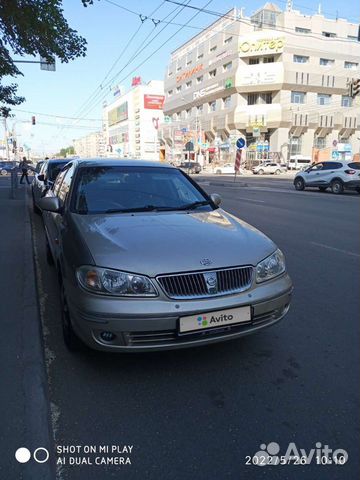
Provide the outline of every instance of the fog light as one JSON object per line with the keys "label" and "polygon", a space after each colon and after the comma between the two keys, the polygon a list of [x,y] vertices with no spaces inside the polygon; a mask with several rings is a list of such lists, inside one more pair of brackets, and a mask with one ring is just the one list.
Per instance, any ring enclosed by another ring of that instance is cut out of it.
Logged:
{"label": "fog light", "polygon": [[112,342],[116,337],[117,336],[113,333],[108,331],[104,331],[100,333],[100,335],[101,339],[107,342]]}

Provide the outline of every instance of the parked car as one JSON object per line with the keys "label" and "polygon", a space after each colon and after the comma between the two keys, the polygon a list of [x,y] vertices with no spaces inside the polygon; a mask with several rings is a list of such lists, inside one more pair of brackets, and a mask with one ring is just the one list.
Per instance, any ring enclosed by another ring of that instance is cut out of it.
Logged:
{"label": "parked car", "polygon": [[[48,262],[55,264],[60,282],[64,340],[69,349],[76,349],[82,342],[95,349],[114,351],[146,351],[197,346],[232,339],[258,331],[279,321],[288,312],[292,291],[292,282],[286,270],[284,255],[270,239],[250,225],[219,208],[221,198],[215,194],[209,195],[179,169],[160,163],[136,160],[99,159],[90,161],[77,160],[66,165],[57,178],[53,187],[38,203],[42,210],[46,234]],[[184,255],[183,247],[191,244]]]}
{"label": "parked car", "polygon": [[194,162],[190,161],[191,162],[185,162],[181,163],[179,168],[187,173],[194,174],[198,174],[200,173],[202,169],[200,164],[198,162]]}
{"label": "parked car", "polygon": [[234,174],[235,172],[235,167],[234,163],[228,163],[221,166],[217,166],[213,168],[214,173],[219,174]]}
{"label": "parked car", "polygon": [[252,168],[253,175],[254,174],[259,174],[257,175],[268,174],[274,174],[278,175],[286,171],[286,168],[281,165],[282,164],[276,163],[261,163],[261,164]]}
{"label": "parked car", "polygon": [[296,155],[290,157],[288,165],[289,170],[301,170],[310,166],[312,162],[312,160],[310,156]]}
{"label": "parked car", "polygon": [[37,173],[41,173],[40,172],[42,165],[46,162],[44,161],[41,161],[37,162],[35,169],[36,174]]}
{"label": "parked car", "polygon": [[355,190],[360,194],[360,162],[344,161],[324,161],[313,165],[304,171],[297,173],[294,182],[295,190],[303,190],[308,187],[318,187],[320,191],[325,191],[329,187],[334,194],[340,194],[345,190]]}
{"label": "parked car", "polygon": [[0,161],[0,175],[7,175],[12,172],[10,171],[14,168],[18,166],[18,163],[10,161]]}
{"label": "parked car", "polygon": [[40,213],[40,211],[38,203],[40,199],[46,194],[47,190],[51,188],[58,174],[61,170],[70,160],[64,159],[52,159],[44,162],[41,167],[39,173],[36,174],[32,183],[32,190],[33,208],[36,213]]}

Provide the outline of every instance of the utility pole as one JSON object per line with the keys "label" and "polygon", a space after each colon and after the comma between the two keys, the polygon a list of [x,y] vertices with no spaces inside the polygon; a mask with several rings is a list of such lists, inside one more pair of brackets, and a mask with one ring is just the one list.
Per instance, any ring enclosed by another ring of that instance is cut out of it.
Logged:
{"label": "utility pole", "polygon": [[3,118],[4,130],[4,136],[6,151],[6,158],[8,162],[10,160],[9,153],[8,136],[7,126],[7,122],[6,117]]}

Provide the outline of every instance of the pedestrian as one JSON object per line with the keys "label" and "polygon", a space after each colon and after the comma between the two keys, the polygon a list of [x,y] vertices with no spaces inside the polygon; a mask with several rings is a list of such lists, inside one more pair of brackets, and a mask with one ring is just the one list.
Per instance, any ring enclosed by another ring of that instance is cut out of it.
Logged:
{"label": "pedestrian", "polygon": [[19,166],[20,170],[21,168],[22,174],[20,181],[20,184],[23,184],[23,180],[25,177],[27,184],[30,184],[28,176],[28,170],[29,168],[28,163],[26,157],[23,157],[22,161],[20,162]]}

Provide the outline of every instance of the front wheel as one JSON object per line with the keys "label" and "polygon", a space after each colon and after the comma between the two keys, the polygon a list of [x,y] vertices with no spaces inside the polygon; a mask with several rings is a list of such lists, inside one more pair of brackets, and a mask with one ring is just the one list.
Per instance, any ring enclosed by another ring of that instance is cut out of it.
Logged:
{"label": "front wheel", "polygon": [[298,178],[296,178],[294,182],[295,189],[299,191],[303,191],[305,187],[305,185],[304,180],[300,177]]}
{"label": "front wheel", "polygon": [[83,346],[82,342],[76,334],[72,326],[70,315],[63,284],[61,283],[60,288],[61,286],[61,298],[62,320],[62,324],[63,336],[64,342],[68,350],[72,352],[76,352],[81,350]]}
{"label": "front wheel", "polygon": [[280,175],[281,174],[281,170],[277,169],[279,170],[276,170],[275,173],[276,175]]}
{"label": "front wheel", "polygon": [[221,174],[221,170],[216,170],[216,174]]}
{"label": "front wheel", "polygon": [[343,183],[339,180],[333,180],[331,184],[331,190],[333,194],[339,194],[343,193],[344,187],[343,188]]}
{"label": "front wheel", "polygon": [[264,174],[264,170],[260,169],[258,172],[259,175],[263,175]]}

